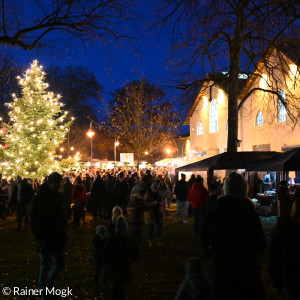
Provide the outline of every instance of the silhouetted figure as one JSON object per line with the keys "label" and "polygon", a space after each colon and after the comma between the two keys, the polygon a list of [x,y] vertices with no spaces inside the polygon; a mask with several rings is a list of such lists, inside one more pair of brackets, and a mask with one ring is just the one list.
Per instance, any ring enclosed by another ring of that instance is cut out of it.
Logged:
{"label": "silhouetted figure", "polygon": [[159,188],[156,182],[153,182],[151,186],[151,190],[146,193],[145,197],[146,207],[145,222],[148,226],[148,243],[150,247],[153,245],[154,227],[155,225],[156,227],[156,235],[157,243],[159,244],[161,243],[160,239],[161,239],[162,232],[163,214],[163,204],[161,196],[159,192]]}
{"label": "silhouetted figure", "polygon": [[105,258],[105,262],[108,266],[109,271],[113,284],[113,300],[125,300],[125,292],[126,286],[131,280],[131,264],[138,259],[139,255],[139,251],[137,243],[130,237],[128,235],[128,225],[124,217],[120,216],[117,220],[116,227],[116,234],[111,236],[108,240],[106,245],[104,249]]}
{"label": "silhouetted figure", "polygon": [[259,300],[264,298],[264,291],[261,274],[261,269],[256,257],[256,253],[264,250],[266,246],[266,242],[261,222],[250,199],[247,196],[247,184],[245,178],[236,172],[232,172],[226,178],[224,188],[224,194],[218,198],[214,207],[206,214],[202,229],[202,243],[207,253],[211,252],[212,266],[212,286],[215,300],[227,299],[234,300]]}
{"label": "silhouetted figure", "polygon": [[208,192],[206,188],[204,187],[203,183],[203,179],[201,176],[197,176],[196,180],[192,187],[189,190],[188,196],[192,206],[194,218],[194,232],[198,235],[200,231],[203,220],[204,215],[206,206],[206,202],[208,197]]}
{"label": "silhouetted figure", "polygon": [[269,268],[271,283],[277,288],[284,291],[287,300],[296,300],[300,299],[300,221],[300,198],[298,198],[293,202],[291,212],[286,212],[282,217],[278,219],[276,226],[272,233],[269,251]]}
{"label": "silhouetted figure", "polygon": [[286,181],[282,180],[281,182],[280,180],[280,184],[276,191],[277,192],[278,202],[278,216],[282,216],[288,212],[290,203],[289,202],[289,192]]}
{"label": "silhouetted figure", "polygon": [[200,258],[196,257],[192,257],[186,262],[185,266],[186,274],[185,278],[181,284],[174,300],[212,300],[212,296],[211,287],[209,282],[206,278],[203,272]]}
{"label": "silhouetted figure", "polygon": [[105,185],[101,178],[100,174],[98,174],[96,179],[93,184],[91,189],[91,193],[92,211],[93,219],[96,220],[98,216],[99,216],[102,221],[104,211],[103,208],[104,208],[104,204],[105,194],[106,190]]}
{"label": "silhouetted figure", "polygon": [[85,207],[87,204],[87,195],[85,187],[82,180],[80,176],[78,176],[75,181],[75,183],[73,186],[72,195],[73,211],[73,227],[76,228],[80,225],[80,220],[82,217],[83,221],[83,226],[85,223]]}
{"label": "silhouetted figure", "polygon": [[130,189],[128,184],[124,177],[124,173],[120,173],[116,182],[114,186],[113,194],[114,200],[114,205],[122,207],[124,216],[126,213],[126,208],[129,198],[130,193]]}
{"label": "silhouetted figure", "polygon": [[40,267],[39,284],[41,289],[54,287],[55,281],[60,271],[65,265],[65,253],[67,241],[67,234],[66,229],[67,225],[64,213],[63,204],[64,195],[59,192],[62,182],[62,176],[55,172],[54,172],[49,175],[47,182],[42,185],[37,195],[32,201],[31,220],[31,229],[35,239],[41,262]]}
{"label": "silhouetted figure", "polygon": [[[31,184],[28,182],[27,178],[24,178],[20,183],[16,183],[18,184],[18,193],[17,200],[18,198],[17,207],[17,220],[18,224],[17,229],[20,231],[23,218],[24,218],[25,225],[25,230],[27,230],[28,223],[29,219],[29,206],[32,199],[34,195],[34,191]],[[17,181],[19,182],[18,178]]]}
{"label": "silhouetted figure", "polygon": [[174,193],[176,196],[177,201],[176,202],[177,206],[177,210],[174,218],[174,222],[178,222],[180,214],[181,210],[183,210],[183,223],[189,223],[187,219],[188,217],[189,202],[188,201],[188,184],[186,181],[186,176],[183,172],[181,175],[181,180],[179,180],[176,184],[174,189]]}
{"label": "silhouetted figure", "polygon": [[108,238],[106,226],[100,225],[98,227],[97,225],[95,235],[92,242],[93,243],[94,253],[94,279],[95,287],[98,287],[99,283],[99,274],[101,277],[100,283],[103,288],[106,284],[106,278],[104,262],[104,248],[106,244]]}
{"label": "silhouetted figure", "polygon": [[72,192],[73,186],[71,182],[70,181],[69,177],[65,177],[64,183],[63,186],[63,193],[65,197],[64,201],[64,205],[65,213],[67,220],[70,220],[71,218],[71,210],[72,196]]}

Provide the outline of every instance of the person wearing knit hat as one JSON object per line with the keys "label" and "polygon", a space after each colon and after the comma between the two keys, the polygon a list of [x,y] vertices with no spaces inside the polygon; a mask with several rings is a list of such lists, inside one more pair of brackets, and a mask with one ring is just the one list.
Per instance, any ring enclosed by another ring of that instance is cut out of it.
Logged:
{"label": "person wearing knit hat", "polygon": [[208,300],[212,300],[212,295],[211,286],[209,282],[206,278],[204,274],[202,269],[202,265],[201,261],[199,257],[193,257],[186,261],[185,267],[186,273],[185,278],[181,284],[176,295],[175,300],[191,300],[195,299]]}
{"label": "person wearing knit hat", "polygon": [[106,279],[104,259],[104,247],[107,241],[107,230],[105,226],[101,225],[100,225],[96,227],[95,231],[95,235],[92,241],[94,252],[93,259],[94,257],[94,283],[96,288],[98,288],[99,284],[99,276],[101,276],[101,281],[100,283],[102,287],[106,286],[106,282],[105,279]]}

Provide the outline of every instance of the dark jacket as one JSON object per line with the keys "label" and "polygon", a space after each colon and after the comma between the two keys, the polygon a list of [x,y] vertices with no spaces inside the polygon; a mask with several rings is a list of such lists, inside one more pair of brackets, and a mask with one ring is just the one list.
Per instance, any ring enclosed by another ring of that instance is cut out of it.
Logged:
{"label": "dark jacket", "polygon": [[105,196],[106,188],[104,182],[100,179],[102,178],[97,178],[94,182],[91,189],[91,199],[93,203],[99,203],[103,202]]}
{"label": "dark jacket", "polygon": [[37,195],[33,198],[31,212],[31,229],[36,241],[39,242],[43,241],[44,243],[41,250],[46,251],[61,251],[65,249],[67,241],[67,236],[66,229],[67,225],[64,213],[63,204],[64,195],[56,190],[50,188],[46,182],[41,187]]}
{"label": "dark jacket", "polygon": [[162,222],[163,216],[163,202],[161,196],[159,192],[154,192],[151,190],[146,193],[145,197],[146,201],[146,209],[149,213],[149,219],[145,220],[146,224],[157,224],[161,222]]}
{"label": "dark jacket", "polygon": [[34,195],[34,191],[32,185],[27,182],[27,180],[23,180],[21,183],[21,203],[25,205],[31,204],[30,203]]}
{"label": "dark jacket", "polygon": [[66,181],[63,186],[63,193],[65,197],[65,203],[69,205],[71,204],[72,200],[72,194],[73,186],[71,182],[70,181]]}
{"label": "dark jacket", "polygon": [[118,180],[117,181],[114,186],[114,205],[120,206],[123,208],[126,206],[129,198],[130,193],[130,189],[128,184],[125,179],[122,182]]}
{"label": "dark jacket", "polygon": [[100,239],[102,238],[98,235],[96,233],[92,241],[93,246],[94,250],[94,258],[95,262],[99,265],[104,265],[104,248],[106,244],[107,240],[108,239]]}
{"label": "dark jacket", "polygon": [[272,233],[269,249],[269,271],[272,284],[277,288],[289,287],[293,289],[297,289],[300,296],[300,254],[300,224],[293,222],[289,214],[287,212],[283,217],[279,218],[275,227]]}
{"label": "dark jacket", "polygon": [[205,277],[203,273],[198,273],[200,274],[187,274],[184,280],[181,284],[175,298],[175,300],[211,300],[212,298],[211,287],[209,282]]}
{"label": "dark jacket", "polygon": [[201,238],[203,246],[207,249],[211,247],[212,269],[212,280],[215,299],[229,299],[233,300],[244,299],[258,300],[264,298],[264,290],[261,275],[261,270],[256,257],[256,253],[264,250],[266,246],[266,242],[261,222],[257,214],[253,205],[249,199],[240,199],[227,196],[222,196],[217,199],[215,206],[207,212],[202,228]]}
{"label": "dark jacket", "polygon": [[178,201],[187,201],[188,199],[188,184],[185,180],[181,179],[181,180],[177,182],[175,186],[174,193],[175,194]]}
{"label": "dark jacket", "polygon": [[132,262],[136,261],[139,256],[139,249],[137,243],[131,238],[127,236],[123,236],[113,235],[108,240],[104,248],[104,256],[105,262],[108,267],[109,271],[113,281],[122,284],[128,283],[131,279],[131,273],[130,271]]}

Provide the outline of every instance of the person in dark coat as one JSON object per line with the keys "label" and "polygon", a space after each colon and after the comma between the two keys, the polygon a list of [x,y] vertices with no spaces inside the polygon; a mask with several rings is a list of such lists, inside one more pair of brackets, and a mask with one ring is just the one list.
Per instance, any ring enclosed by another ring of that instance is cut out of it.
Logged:
{"label": "person in dark coat", "polygon": [[108,267],[108,270],[112,280],[113,284],[113,300],[125,300],[125,292],[127,284],[131,281],[131,267],[132,263],[138,259],[139,255],[139,249],[137,244],[128,234],[128,224],[123,216],[119,216],[117,220],[116,227],[116,234],[111,236],[108,240],[104,248],[104,255],[105,263]]}
{"label": "person in dark coat", "polygon": [[106,190],[105,185],[101,178],[100,174],[98,174],[95,181],[94,182],[91,189],[92,212],[92,213],[94,221],[95,220],[97,220],[97,216],[99,216],[102,221],[104,211],[103,210],[105,195]]}
{"label": "person in dark coat", "polygon": [[123,210],[123,214],[126,215],[126,208],[129,198],[130,193],[130,189],[128,184],[124,177],[124,174],[121,172],[118,177],[118,179],[115,184],[114,187],[113,193],[114,201],[114,206],[120,206]]}
{"label": "person in dark coat", "polygon": [[27,230],[28,223],[29,217],[29,207],[31,200],[32,199],[34,195],[34,191],[31,184],[28,182],[27,178],[25,178],[20,182],[22,183],[18,183],[18,194],[17,215],[17,220],[18,224],[17,229],[20,231],[23,218],[25,219],[25,230]]}
{"label": "person in dark coat", "polygon": [[87,193],[89,193],[91,189],[91,185],[92,181],[90,176],[87,172],[85,175],[86,175],[83,182],[84,185]]}
{"label": "person in dark coat", "polygon": [[277,192],[278,202],[278,216],[282,216],[288,212],[289,210],[290,201],[289,200],[289,192],[286,181],[282,180],[281,182],[280,180],[280,184],[276,192]]}
{"label": "person in dark coat", "polygon": [[300,299],[300,221],[300,198],[297,198],[293,203],[291,211],[286,211],[284,215],[279,218],[273,231],[271,236],[271,240],[269,248],[269,270],[271,282],[275,288],[284,291],[287,300],[296,300]]}
{"label": "person in dark coat", "polygon": [[187,219],[188,217],[189,202],[188,201],[188,184],[186,181],[186,176],[183,172],[181,175],[181,180],[179,180],[176,184],[174,189],[174,193],[176,196],[177,201],[176,202],[177,206],[177,210],[174,218],[174,222],[178,222],[180,214],[181,210],[183,210],[183,223],[189,223]]}
{"label": "person in dark coat", "polygon": [[104,248],[106,244],[108,238],[106,226],[100,225],[98,227],[97,225],[95,235],[92,241],[93,246],[94,250],[94,279],[95,287],[98,287],[99,283],[99,274],[101,277],[101,284],[103,288],[106,284],[105,268],[104,253]]}
{"label": "person in dark coat", "polygon": [[151,171],[152,170],[148,169],[147,168],[146,173],[142,178],[143,182],[146,184],[147,188],[147,190],[150,190],[151,188],[151,186],[153,182],[153,176],[151,175]]}
{"label": "person in dark coat", "polygon": [[114,185],[115,183],[114,178],[111,174],[107,174],[107,179],[105,183],[106,192],[105,199],[105,205],[104,205],[106,209],[106,215],[109,219],[111,216],[112,211],[114,204],[113,200],[114,198],[114,193],[113,195]]}
{"label": "person in dark coat", "polygon": [[9,214],[10,212],[10,210],[15,211],[16,211],[17,204],[18,190],[18,186],[16,180],[15,182],[12,178],[9,180],[8,197],[8,204],[2,218],[4,221]]}
{"label": "person in dark coat", "polygon": [[59,192],[62,182],[62,176],[55,172],[54,172],[49,175],[47,182],[42,185],[38,193],[32,202],[31,215],[31,228],[40,258],[40,267],[39,284],[41,289],[45,290],[46,287],[50,288],[54,287],[55,281],[59,273],[65,265],[65,253],[67,242],[67,234],[66,230],[67,226],[63,207],[64,195]]}
{"label": "person in dark coat", "polygon": [[156,226],[156,240],[158,245],[160,245],[161,241],[162,230],[163,220],[163,203],[161,195],[159,192],[159,188],[157,183],[153,182],[151,186],[151,190],[146,193],[145,196],[145,202],[146,207],[145,222],[148,226],[148,244],[150,247],[153,246],[154,226]]}
{"label": "person in dark coat", "polygon": [[64,206],[66,218],[68,220],[72,219],[71,218],[71,212],[72,194],[73,186],[71,182],[70,181],[69,177],[65,177],[64,183],[63,186],[63,193],[65,198],[64,201]]}
{"label": "person in dark coat", "polygon": [[186,275],[184,280],[181,284],[174,300],[212,300],[212,294],[211,287],[209,282],[206,278],[203,272],[200,258],[196,257],[191,257],[186,263],[185,267],[186,271]]}
{"label": "person in dark coat", "polygon": [[244,177],[236,172],[232,172],[226,177],[224,189],[225,194],[217,199],[215,206],[206,214],[202,228],[201,241],[207,253],[211,252],[212,266],[212,286],[215,300],[231,299],[232,300],[257,300],[264,299],[264,290],[261,273],[261,269],[255,254],[263,251],[266,247],[266,242],[261,222],[250,199],[247,196],[247,183]]}
{"label": "person in dark coat", "polygon": [[194,174],[193,173],[187,183],[188,185],[188,190],[190,190],[190,189],[196,181],[196,175]]}

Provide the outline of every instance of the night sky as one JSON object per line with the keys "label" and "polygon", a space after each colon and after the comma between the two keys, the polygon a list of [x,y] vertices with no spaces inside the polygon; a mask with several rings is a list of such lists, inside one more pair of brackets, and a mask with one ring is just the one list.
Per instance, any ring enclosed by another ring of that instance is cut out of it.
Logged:
{"label": "night sky", "polygon": [[[18,64],[28,67],[30,62],[37,58],[45,68],[51,64],[63,66],[74,65],[81,65],[86,66],[95,73],[104,90],[103,97],[106,102],[110,100],[110,93],[121,87],[127,82],[136,79],[141,79],[142,76],[146,77],[150,82],[163,87],[169,99],[175,100],[179,93],[175,88],[166,88],[170,83],[169,81],[172,77],[172,71],[167,62],[171,44],[171,40],[167,32],[161,34],[158,28],[153,30],[147,29],[142,21],[139,24],[140,28],[131,32],[136,39],[132,41],[124,39],[120,40],[112,40],[108,47],[104,46],[100,41],[90,41],[82,42],[74,38],[66,43],[59,41],[54,46],[31,51],[10,47],[1,50],[15,57]],[[129,45],[132,42],[134,46]],[[60,37],[58,33],[56,37]]]}

